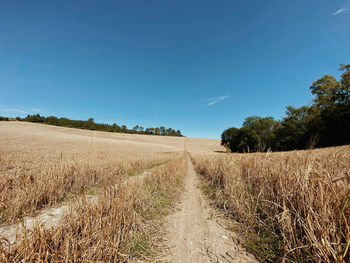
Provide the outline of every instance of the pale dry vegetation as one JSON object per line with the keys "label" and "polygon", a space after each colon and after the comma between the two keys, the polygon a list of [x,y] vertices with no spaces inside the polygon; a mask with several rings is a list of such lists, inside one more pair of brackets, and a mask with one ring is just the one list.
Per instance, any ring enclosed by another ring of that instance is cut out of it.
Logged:
{"label": "pale dry vegetation", "polygon": [[265,262],[274,262],[278,261],[287,262],[349,262],[350,228],[350,146],[303,151],[272,153],[207,155],[192,155],[193,161],[198,172],[205,181],[203,189],[207,192],[217,205],[231,214],[239,223],[239,229],[243,230],[246,236],[246,244],[252,250]]}
{"label": "pale dry vegetation", "polygon": [[1,262],[127,262],[139,260],[148,260],[155,256],[157,240],[159,239],[158,232],[160,225],[156,222],[159,215],[166,214],[170,206],[181,191],[182,182],[186,158],[182,157],[169,162],[165,165],[156,167],[144,180],[139,180],[132,183],[121,184],[117,186],[106,188],[97,201],[92,203],[87,199],[82,197],[71,209],[69,213],[61,221],[59,225],[48,230],[44,230],[39,226],[32,231],[28,231],[25,235],[18,236],[13,246],[2,241],[1,250]]}
{"label": "pale dry vegetation", "polygon": [[47,158],[34,155],[21,155],[15,152],[8,152],[0,151],[0,223],[8,223],[24,216],[33,214],[38,210],[51,206],[59,202],[66,201],[75,196],[85,194],[98,192],[99,190],[114,184],[121,180],[125,180],[128,174],[135,174],[156,164],[168,160],[175,155],[154,154],[147,156],[138,156],[111,158],[107,155],[91,156],[65,157],[59,156],[56,158]]}
{"label": "pale dry vegetation", "polygon": [[115,134],[23,123],[10,122],[0,125],[0,252],[0,262],[127,262],[156,260],[164,245],[161,241],[163,235],[162,218],[171,212],[175,200],[181,193],[183,178],[188,157],[184,153],[184,148],[189,148],[194,152],[206,152],[221,148],[217,140],[173,138],[150,136]]}

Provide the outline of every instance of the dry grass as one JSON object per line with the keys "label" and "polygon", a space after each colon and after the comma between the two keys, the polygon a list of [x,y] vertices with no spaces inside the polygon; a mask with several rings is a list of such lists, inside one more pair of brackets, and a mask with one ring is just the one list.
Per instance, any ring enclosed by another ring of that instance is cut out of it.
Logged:
{"label": "dry grass", "polygon": [[175,157],[175,155],[166,154],[151,154],[147,156],[138,156],[111,158],[108,155],[101,153],[97,156],[93,155],[69,157],[63,157],[59,155],[56,157],[47,158],[33,154],[31,155],[22,155],[15,151],[0,151],[0,223],[9,223],[27,215],[31,215],[39,210],[56,204],[56,203],[68,200],[77,195],[99,191],[98,189],[112,185],[125,178],[126,174],[131,171],[135,174],[154,165]]}
{"label": "dry grass", "polygon": [[152,173],[141,182],[135,182],[131,184],[121,184],[116,188],[107,188],[96,203],[90,203],[87,199],[83,198],[75,205],[71,209],[70,213],[64,217],[58,226],[48,230],[43,230],[39,226],[32,232],[18,238],[13,246],[8,247],[3,243],[1,249],[1,262],[127,262],[139,260],[148,260],[154,256],[155,242],[158,238],[156,232],[158,225],[152,223],[156,217],[162,214],[180,192],[184,170],[185,157],[170,162],[163,166],[156,167]]}
{"label": "dry grass", "polygon": [[247,236],[247,245],[258,254],[263,261],[270,262],[350,262],[350,203],[350,146],[304,151],[273,153],[208,155],[192,157],[197,170],[206,180],[206,190],[219,206],[232,214],[246,232]]}

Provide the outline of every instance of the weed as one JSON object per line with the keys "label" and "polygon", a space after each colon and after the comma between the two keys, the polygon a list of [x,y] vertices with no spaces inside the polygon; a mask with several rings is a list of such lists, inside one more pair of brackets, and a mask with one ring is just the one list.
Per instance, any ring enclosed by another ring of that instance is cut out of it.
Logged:
{"label": "weed", "polygon": [[142,256],[149,256],[151,252],[150,251],[150,238],[148,234],[144,232],[137,232],[136,234],[135,232],[131,238],[130,256],[133,257],[139,258]]}
{"label": "weed", "polygon": [[127,175],[130,177],[134,176],[138,173],[137,172],[136,170],[131,170],[127,172]]}

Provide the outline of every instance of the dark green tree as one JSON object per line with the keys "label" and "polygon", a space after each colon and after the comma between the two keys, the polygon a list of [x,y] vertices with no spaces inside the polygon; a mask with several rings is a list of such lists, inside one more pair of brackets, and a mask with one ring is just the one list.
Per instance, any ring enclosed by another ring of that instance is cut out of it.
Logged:
{"label": "dark green tree", "polygon": [[228,146],[233,151],[238,151],[242,152],[251,151],[264,151],[268,149],[277,150],[289,150],[310,148],[350,144],[350,65],[340,64],[340,70],[343,71],[340,81],[330,75],[326,75],[312,83],[310,88],[311,92],[314,96],[313,103],[309,106],[296,107],[288,106],[286,111],[286,115],[281,122],[276,121],[269,117],[264,118],[256,116],[246,118],[241,128],[229,128],[222,133],[222,145]]}
{"label": "dark green tree", "polygon": [[221,145],[226,147],[230,149],[232,152],[236,152],[240,149],[237,148],[240,143],[239,133],[240,129],[233,127],[227,129],[222,133],[221,138]]}

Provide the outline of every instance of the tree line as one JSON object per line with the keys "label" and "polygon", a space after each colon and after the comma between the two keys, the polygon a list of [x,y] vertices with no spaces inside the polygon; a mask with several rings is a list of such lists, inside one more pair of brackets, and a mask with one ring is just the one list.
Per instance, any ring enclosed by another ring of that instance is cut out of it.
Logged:
{"label": "tree line", "polygon": [[334,77],[330,75],[326,75],[312,83],[310,90],[314,97],[311,104],[300,107],[286,106],[286,116],[281,120],[276,120],[272,117],[266,117],[252,116],[245,119],[241,128],[232,127],[225,130],[221,136],[221,144],[233,152],[257,152],[270,150],[281,151],[300,149],[310,149],[316,147],[324,147],[350,144],[350,64],[341,64],[339,70],[343,72],[339,81]]}
{"label": "tree line", "polygon": [[122,133],[137,134],[155,135],[172,136],[177,136],[182,137],[181,131],[170,128],[166,128],[162,126],[153,128],[145,128],[136,124],[132,129],[128,129],[126,125],[122,125],[120,126],[115,123],[111,125],[112,124],[100,123],[96,123],[92,117],[87,120],[72,120],[64,117],[58,118],[54,116],[45,117],[38,114],[34,115],[28,115],[24,118],[17,117],[16,120],[36,123],[40,123],[58,126],[91,130]]}

